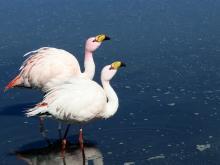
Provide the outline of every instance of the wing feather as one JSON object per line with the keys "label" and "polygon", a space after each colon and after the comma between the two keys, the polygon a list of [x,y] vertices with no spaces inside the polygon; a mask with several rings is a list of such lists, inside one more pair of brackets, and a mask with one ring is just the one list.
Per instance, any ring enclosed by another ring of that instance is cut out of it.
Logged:
{"label": "wing feather", "polygon": [[20,74],[19,74],[24,80],[24,86],[30,87],[45,88],[44,90],[46,90],[51,84],[49,82],[55,79],[56,80],[63,81],[65,78],[77,75],[79,75],[81,72],[79,64],[75,56],[64,50],[60,49],[47,47],[44,47],[27,53],[23,56],[28,56],[28,57],[23,63],[20,68]]}

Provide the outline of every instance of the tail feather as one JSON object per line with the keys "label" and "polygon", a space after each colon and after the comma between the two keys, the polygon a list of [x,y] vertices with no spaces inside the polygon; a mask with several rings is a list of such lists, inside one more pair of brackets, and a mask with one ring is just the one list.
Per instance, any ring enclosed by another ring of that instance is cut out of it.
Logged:
{"label": "tail feather", "polygon": [[18,74],[18,76],[16,76],[13,80],[8,83],[4,90],[5,93],[8,89],[9,89],[21,84],[21,78]]}
{"label": "tail feather", "polygon": [[27,113],[25,113],[27,117],[37,116],[41,116],[43,114],[47,113],[47,107],[48,107],[46,103],[41,103],[43,104],[40,104],[36,106],[35,107],[30,109],[25,112]]}

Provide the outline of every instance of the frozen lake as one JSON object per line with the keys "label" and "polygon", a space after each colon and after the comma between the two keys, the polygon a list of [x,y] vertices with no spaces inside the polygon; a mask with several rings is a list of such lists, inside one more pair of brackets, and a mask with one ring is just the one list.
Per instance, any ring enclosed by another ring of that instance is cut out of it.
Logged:
{"label": "frozen lake", "polygon": [[[37,0],[17,0],[7,1],[1,0],[0,5],[0,87],[1,91],[0,96],[0,148],[0,165],[20,165],[27,164],[27,161],[33,161],[37,164],[44,162],[55,164],[80,164],[79,149],[76,144],[79,127],[73,125],[68,137],[72,144],[70,149],[67,153],[66,162],[62,162],[59,153],[59,146],[48,147],[39,133],[38,118],[28,118],[24,117],[24,111],[34,105],[41,100],[42,94],[38,91],[23,89],[13,89],[3,94],[4,86],[18,73],[18,69],[24,59],[23,55],[29,51],[45,46],[60,48],[67,50],[75,55],[83,68],[84,41],[89,37],[104,33],[111,37],[111,41],[104,43],[95,53],[94,57],[97,68],[95,80],[100,82],[100,71],[103,66],[117,60],[121,60],[128,64],[126,68],[120,70],[111,83],[118,94],[120,105],[118,112],[111,119],[98,121],[88,124],[84,129],[84,135],[87,143],[85,152],[90,156],[86,158],[95,160],[89,160],[89,164],[122,165],[218,165],[220,161],[220,31],[220,1],[214,0],[188,0],[182,1],[158,0],[121,0],[117,1],[109,0],[92,1],[88,0],[61,0]],[[48,136],[55,143],[58,139],[57,122],[48,119],[45,124],[48,130]]]}

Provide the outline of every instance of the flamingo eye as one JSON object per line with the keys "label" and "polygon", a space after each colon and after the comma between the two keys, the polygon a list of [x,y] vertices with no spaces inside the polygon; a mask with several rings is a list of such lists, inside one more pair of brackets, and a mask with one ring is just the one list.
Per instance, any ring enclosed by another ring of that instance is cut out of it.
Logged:
{"label": "flamingo eye", "polygon": [[109,70],[115,69],[113,67],[113,66],[110,66]]}

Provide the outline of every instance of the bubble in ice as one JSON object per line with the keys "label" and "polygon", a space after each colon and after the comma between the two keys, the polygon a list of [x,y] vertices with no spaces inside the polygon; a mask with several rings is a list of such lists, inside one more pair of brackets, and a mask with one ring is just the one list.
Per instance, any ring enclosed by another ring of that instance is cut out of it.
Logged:
{"label": "bubble in ice", "polygon": [[211,144],[203,144],[199,145],[200,144],[196,145],[196,149],[202,152],[203,151],[207,150],[207,149],[211,148]]}
{"label": "bubble in ice", "polygon": [[164,159],[165,158],[164,154],[161,154],[156,156],[150,157],[147,159],[148,161],[158,159]]}
{"label": "bubble in ice", "polygon": [[166,95],[167,95],[171,93],[172,92],[168,91],[163,93],[165,94]]}
{"label": "bubble in ice", "polygon": [[174,103],[169,103],[166,105],[170,106],[174,106],[177,105],[173,102]]}
{"label": "bubble in ice", "polygon": [[135,162],[125,162],[124,165],[135,165]]}
{"label": "bubble in ice", "polygon": [[132,87],[128,86],[125,86],[126,89],[130,89]]}

